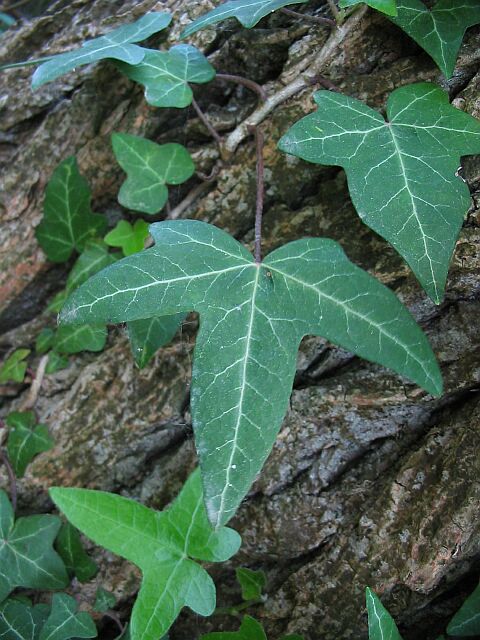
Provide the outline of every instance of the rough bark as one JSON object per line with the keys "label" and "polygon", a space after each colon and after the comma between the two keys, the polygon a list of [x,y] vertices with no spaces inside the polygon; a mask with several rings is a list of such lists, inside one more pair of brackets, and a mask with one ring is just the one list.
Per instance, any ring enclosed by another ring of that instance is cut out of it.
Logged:
{"label": "rough bark", "polygon": [[[308,640],[364,640],[367,636],[363,603],[365,585],[375,589],[398,620],[407,640],[434,638],[476,580],[480,566],[480,516],[479,502],[480,346],[477,327],[480,308],[480,212],[474,205],[467,216],[451,267],[445,302],[437,307],[428,301],[405,264],[386,243],[362,225],[351,206],[343,171],[293,160],[276,151],[276,141],[292,122],[313,109],[310,86],[279,105],[265,118],[267,182],[264,250],[305,235],[324,235],[340,241],[350,258],[395,290],[427,332],[442,366],[447,391],[438,401],[378,366],[361,361],[322,340],[309,338],[302,343],[291,407],[266,466],[232,524],[244,537],[241,551],[231,564],[215,569],[221,605],[239,600],[231,568],[240,564],[267,571],[268,600],[252,612],[264,622],[270,638],[298,631]],[[41,217],[44,188],[57,162],[74,153],[93,190],[94,210],[104,212],[114,221],[121,213],[116,197],[123,176],[112,155],[109,139],[111,131],[127,131],[157,140],[187,142],[200,170],[207,174],[218,165],[219,175],[181,215],[213,222],[249,244],[253,238],[255,157],[252,139],[245,139],[228,161],[220,162],[218,151],[192,110],[157,110],[146,105],[140,88],[118,74],[108,62],[78,70],[33,94],[29,87],[31,67],[0,74],[0,156],[3,167],[0,200],[0,351],[32,345],[41,328],[56,321],[44,311],[48,298],[63,286],[68,267],[49,265],[33,236]],[[20,485],[21,509],[51,509],[45,488],[51,485],[72,485],[116,491],[161,509],[173,497],[195,463],[188,408],[188,387],[196,321],[193,316],[171,345],[160,351],[148,369],[137,371],[122,328],[113,329],[105,352],[72,357],[69,368],[45,379],[37,409],[57,442],[54,450],[38,458]],[[380,108],[391,89],[418,80],[436,81],[448,89],[457,106],[480,116],[478,61],[480,30],[469,30],[453,79],[446,83],[427,55],[380,15],[368,12],[340,39],[334,52],[324,53],[329,29],[276,14],[248,33],[231,23],[193,38],[220,71],[243,74],[264,85],[270,96],[314,67],[347,93]],[[0,40],[0,63],[63,51],[147,11],[169,8],[176,15],[170,42],[191,18],[217,3],[182,0],[75,0],[21,26]],[[226,137],[255,110],[257,97],[244,88],[217,82],[195,90],[197,98],[218,130]],[[139,581],[134,568],[97,549],[102,566],[97,582],[115,591],[127,612]],[[204,621],[185,613],[170,635],[173,640],[196,638],[205,630],[235,628],[235,620],[220,617]],[[27,387],[3,387],[1,415],[21,405]],[[479,162],[468,158],[463,170],[475,198],[480,182]],[[200,183],[196,178],[172,191],[172,208]],[[96,582],[81,587],[83,597],[92,597]],[[326,12],[318,1],[308,8]]]}

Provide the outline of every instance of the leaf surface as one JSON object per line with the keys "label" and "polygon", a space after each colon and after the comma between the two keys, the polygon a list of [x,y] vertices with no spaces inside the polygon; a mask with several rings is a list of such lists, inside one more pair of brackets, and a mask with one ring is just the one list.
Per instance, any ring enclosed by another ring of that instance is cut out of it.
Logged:
{"label": "leaf surface", "polygon": [[27,367],[27,363],[25,360],[30,353],[30,349],[18,349],[9,356],[2,365],[0,369],[0,384],[2,384],[10,381],[17,382],[23,382]]}
{"label": "leaf surface", "polygon": [[239,630],[235,632],[212,632],[205,635],[201,636],[201,640],[268,640],[261,624],[250,616],[246,615],[242,620],[241,625]]}
{"label": "leaf surface", "polygon": [[73,638],[93,638],[97,636],[97,629],[91,617],[88,613],[84,612],[77,613],[78,605],[77,601],[66,594],[63,593],[59,594],[54,594],[52,602],[52,610],[40,634],[39,640],[69,640]]}
{"label": "leaf surface", "polygon": [[121,205],[129,209],[155,215],[164,207],[168,198],[167,184],[176,185],[183,183],[193,175],[195,166],[188,151],[183,145],[172,143],[160,145],[141,137],[127,134],[112,134],[112,143],[115,156],[120,165],[129,176],[120,189],[118,199]]}
{"label": "leaf surface", "polygon": [[109,251],[108,247],[103,240],[96,239],[87,242],[84,250],[75,263],[67,278],[66,289],[67,293],[70,293],[97,272],[115,262],[119,257]]}
{"label": "leaf surface", "polygon": [[8,415],[6,419],[6,423],[9,427],[9,431],[7,445],[8,456],[17,477],[21,478],[24,475],[26,468],[33,458],[40,453],[45,452],[53,448],[54,442],[48,432],[48,426],[41,424],[37,425],[35,415],[33,411],[25,412],[13,412]]}
{"label": "leaf surface", "polygon": [[366,599],[368,616],[369,636],[369,640],[402,640],[394,620],[385,608],[376,594],[371,589],[366,588]]}
{"label": "leaf surface", "polygon": [[40,86],[55,79],[79,66],[92,63],[107,58],[111,58],[135,65],[140,63],[144,59],[145,49],[132,43],[140,42],[168,26],[171,20],[171,14],[163,12],[149,12],[133,23],[124,25],[100,37],[87,41],[78,49],[55,56],[50,60],[39,66],[33,75],[32,82],[32,88],[36,89]]}
{"label": "leaf surface", "polygon": [[148,236],[148,225],[144,220],[140,219],[135,222],[133,226],[127,220],[120,220],[115,227],[105,237],[105,241],[108,245],[121,248],[124,255],[127,256],[137,252],[144,248],[145,241]]}
{"label": "leaf surface", "polygon": [[447,628],[447,635],[462,637],[475,636],[480,634],[480,585],[478,585],[471,595],[465,601],[461,607],[453,617],[450,622]]}
{"label": "leaf surface", "polygon": [[69,361],[67,357],[61,355],[54,351],[50,351],[49,357],[47,365],[45,371],[47,374],[51,374],[55,373],[60,370],[67,368],[69,364]]}
{"label": "leaf surface", "polygon": [[255,571],[242,567],[236,569],[236,577],[241,587],[242,593],[242,598],[246,601],[259,599],[262,595],[262,591],[266,584],[266,577],[264,571]]}
{"label": "leaf surface", "polygon": [[169,316],[154,317],[143,320],[137,320],[127,323],[128,334],[131,345],[132,352],[136,363],[140,369],[144,368],[155,354],[157,350],[171,341],[187,315],[182,313]]}
{"label": "leaf surface", "polygon": [[87,351],[98,352],[103,350],[105,346],[107,337],[107,327],[103,324],[92,324],[72,327],[68,326],[60,326],[56,333],[54,343],[54,349],[60,354],[72,354]]}
{"label": "leaf surface", "polygon": [[79,533],[69,522],[63,523],[55,542],[55,547],[63,561],[70,576],[76,576],[80,582],[87,582],[96,575],[98,568],[96,564],[88,555],[83,547]]}
{"label": "leaf surface", "polygon": [[366,4],[371,7],[378,11],[383,13],[389,16],[397,16],[398,11],[397,8],[396,0],[339,0],[339,7],[342,9],[361,4]]}
{"label": "leaf surface", "polygon": [[53,329],[46,327],[41,330],[41,331],[37,337],[35,344],[35,350],[38,355],[44,354],[52,347],[55,333]]}
{"label": "leaf surface", "polygon": [[462,223],[471,201],[469,189],[457,174],[461,155],[480,153],[480,121],[450,105],[447,94],[435,85],[426,82],[401,87],[391,94],[387,102],[388,123],[380,114],[354,98],[327,91],[319,91],[314,96],[319,109],[293,125],[279,143],[281,150],[315,163],[343,166],[347,174],[350,195],[359,215],[366,224],[383,237],[403,256],[432,300],[438,303],[442,301],[449,264]]}
{"label": "leaf surface", "polygon": [[116,599],[114,595],[110,592],[99,586],[96,593],[96,597],[93,609],[97,612],[103,613],[113,608],[116,604]]}
{"label": "leaf surface", "polygon": [[157,512],[131,500],[115,495],[91,490],[54,488],[50,490],[51,497],[71,522],[92,540],[133,563],[141,569],[143,576],[141,588],[133,609],[130,626],[132,638],[136,640],[156,640],[164,635],[185,605],[202,616],[210,615],[215,607],[215,587],[209,575],[193,559],[209,562],[221,562],[231,557],[238,549],[241,540],[236,532],[225,527],[215,532],[210,527],[204,507],[199,472],[194,472],[171,507],[162,512]]}
{"label": "leaf surface", "polygon": [[0,637],[3,640],[39,640],[40,631],[48,616],[49,608],[45,605],[37,605],[32,607],[30,602],[23,602],[13,599],[8,599],[0,605]]}

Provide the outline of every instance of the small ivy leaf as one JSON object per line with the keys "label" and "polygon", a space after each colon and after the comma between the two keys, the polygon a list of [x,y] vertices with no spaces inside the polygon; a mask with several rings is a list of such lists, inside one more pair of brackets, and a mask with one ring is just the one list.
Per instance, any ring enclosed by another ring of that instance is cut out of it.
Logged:
{"label": "small ivy leaf", "polygon": [[77,613],[78,605],[77,601],[73,598],[63,593],[59,594],[54,594],[52,602],[52,610],[39,636],[39,640],[69,640],[73,638],[93,638],[98,635],[96,627],[91,617],[88,613],[84,612]]}
{"label": "small ivy leaf", "polygon": [[96,575],[98,568],[95,562],[88,556],[83,547],[78,531],[69,523],[63,523],[55,542],[55,547],[63,561],[68,572],[71,577],[76,576],[80,582],[87,582]]}
{"label": "small ivy leaf", "polygon": [[266,577],[264,571],[254,571],[247,568],[236,568],[236,577],[241,587],[242,593],[242,597],[245,601],[261,599],[262,591],[266,584]]}
{"label": "small ivy leaf", "polygon": [[60,311],[69,295],[66,290],[62,290],[53,297],[49,303],[47,307],[48,312],[58,313]]}
{"label": "small ivy leaf", "polygon": [[389,367],[416,382],[435,395],[442,392],[441,374],[426,337],[408,312],[389,289],[350,262],[338,244],[328,239],[306,239],[290,243],[271,253],[259,267],[246,249],[227,233],[207,223],[191,220],[157,222],[149,227],[156,244],[147,250],[125,258],[96,275],[76,291],[67,302],[60,316],[60,322],[75,323],[98,321],[124,322],[196,310],[200,315],[200,329],[196,343],[191,392],[191,409],[197,449],[199,454],[208,514],[215,526],[223,525],[232,517],[271,450],[287,408],[295,374],[298,348],[303,335],[318,335],[362,357]]}
{"label": "small ivy leaf", "polygon": [[133,23],[124,25],[100,37],[86,42],[78,49],[55,56],[50,60],[39,66],[33,75],[32,82],[33,89],[51,81],[80,66],[108,58],[123,61],[130,64],[138,64],[143,60],[145,49],[134,44],[145,40],[154,34],[166,28],[171,23],[171,14],[163,12],[149,12]]}
{"label": "small ivy leaf", "polygon": [[48,451],[54,447],[54,441],[50,436],[46,425],[40,424],[36,425],[36,419],[33,411],[25,412],[13,412],[8,415],[6,419],[6,424],[10,427],[8,436],[7,447],[8,456],[16,474],[19,478],[23,477],[27,466],[37,454]]}
{"label": "small ivy leaf", "polygon": [[3,640],[39,640],[40,631],[49,614],[49,607],[45,605],[37,605],[33,607],[29,601],[24,602],[17,599],[8,599],[0,605],[0,637]]}
{"label": "small ivy leaf", "polygon": [[143,62],[135,66],[121,63],[117,63],[118,68],[129,78],[145,86],[145,96],[148,103],[157,107],[171,107],[182,108],[191,104],[194,95],[188,83],[207,83],[215,77],[215,69],[198,49],[190,45],[175,45],[167,52],[161,51],[147,50]]}
{"label": "small ivy leaf", "polygon": [[167,184],[176,185],[183,183],[191,177],[195,170],[195,166],[186,148],[180,144],[172,143],[160,145],[144,138],[127,134],[112,134],[112,144],[115,156],[120,165],[129,176],[120,189],[118,199],[121,205],[129,209],[155,215],[163,208],[168,198]]}
{"label": "small ivy leaf", "polygon": [[478,0],[462,0],[462,2],[452,2],[452,0],[439,0],[430,11],[420,0],[397,0],[398,14],[390,19],[413,39],[430,55],[447,78],[452,76],[455,66],[456,60],[466,29],[480,22],[480,5]]}
{"label": "small ivy leaf", "polygon": [[389,16],[397,16],[398,12],[396,4],[397,0],[339,0],[339,7],[342,9],[348,8],[355,5],[362,4],[366,4],[372,8]]}
{"label": "small ivy leaf", "polygon": [[447,628],[447,635],[462,637],[475,636],[480,634],[480,583],[470,596],[466,600],[451,620]]}
{"label": "small ivy leaf", "polygon": [[49,357],[47,365],[45,370],[46,374],[52,374],[64,369],[68,367],[69,363],[69,359],[66,357],[61,355],[55,351],[50,351]]}
{"label": "small ivy leaf", "polygon": [[114,595],[110,592],[101,587],[97,589],[95,602],[92,610],[100,613],[104,613],[116,606],[116,599]]}
{"label": "small ivy leaf", "polygon": [[36,229],[36,238],[49,259],[54,262],[65,262],[76,248],[80,253],[84,248],[87,240],[102,233],[106,226],[106,220],[103,215],[92,213],[90,206],[90,189],[87,182],[80,173],[75,157],[70,157],[60,163],[54,172],[46,188],[43,219]]}
{"label": "small ivy leaf", "polygon": [[119,258],[114,254],[110,253],[107,245],[101,240],[97,239],[88,241],[83,252],[78,258],[68,276],[66,287],[66,295],[70,293],[84,282],[90,277],[107,266],[114,263]]}
{"label": "small ivy leaf", "polygon": [[158,349],[170,342],[181,325],[186,316],[184,313],[171,316],[154,317],[143,320],[137,320],[127,323],[128,335],[131,345],[132,352],[137,365],[141,370],[148,364]]}
{"label": "small ivy leaf", "polygon": [[185,38],[190,36],[196,32],[207,27],[230,18],[235,18],[246,28],[252,28],[264,17],[272,13],[276,10],[292,4],[301,4],[305,0],[231,0],[224,3],[207,13],[201,16],[190,24],[181,34],[180,38]]}
{"label": "small ivy leaf", "polygon": [[242,620],[240,628],[237,632],[212,632],[205,635],[201,636],[201,640],[267,640],[264,630],[261,624],[253,618],[251,616],[245,615]]}
{"label": "small ivy leaf", "polygon": [[128,256],[142,250],[145,244],[145,241],[149,234],[148,225],[144,220],[138,219],[133,226],[126,220],[119,221],[115,227],[105,237],[105,241],[109,246],[121,248],[124,255]]}
{"label": "small ivy leaf", "polygon": [[18,349],[6,359],[0,369],[0,384],[2,384],[10,381],[15,382],[23,382],[27,367],[27,362],[24,361],[30,353],[30,349]]}
{"label": "small ivy leaf", "polygon": [[54,550],[52,545],[61,525],[60,519],[52,515],[37,515],[19,518],[15,523],[13,510],[5,492],[0,490],[0,602],[4,600],[12,590],[18,587],[49,590],[64,588],[68,583],[68,577],[62,560]]}
{"label": "small ivy leaf", "polygon": [[103,324],[92,324],[73,327],[63,326],[59,327],[55,335],[54,348],[57,353],[62,354],[73,354],[85,351],[99,352],[103,350],[105,346],[107,337],[107,327]]}
{"label": "small ivy leaf", "polygon": [[204,617],[210,615],[215,607],[215,587],[209,575],[194,559],[210,562],[221,562],[227,560],[238,550],[241,541],[239,535],[231,529],[223,528],[215,532],[210,527],[204,507],[199,473],[194,471],[173,504],[164,512],[157,512],[131,500],[112,494],[91,490],[55,488],[50,490],[50,496],[71,522],[92,540],[133,563],[141,569],[143,576],[141,588],[133,609],[131,621],[131,636],[137,640],[157,640],[165,634],[185,605]]}
{"label": "small ivy leaf", "polygon": [[350,194],[354,205],[363,221],[384,238],[403,256],[432,300],[437,303],[442,301],[449,264],[462,223],[471,201],[468,186],[456,175],[461,155],[480,153],[480,121],[450,105],[447,94],[434,84],[420,83],[402,87],[391,94],[387,102],[388,123],[380,114],[354,98],[327,91],[317,92],[314,97],[319,110],[305,117],[291,127],[279,144],[281,150],[315,163],[343,166],[347,174]]}
{"label": "small ivy leaf", "polygon": [[371,589],[366,588],[366,599],[368,616],[369,636],[369,640],[403,640],[392,617],[385,608],[376,594]]}
{"label": "small ivy leaf", "polygon": [[55,333],[54,329],[48,328],[44,328],[37,337],[35,344],[35,350],[38,355],[45,354],[52,347],[54,339]]}

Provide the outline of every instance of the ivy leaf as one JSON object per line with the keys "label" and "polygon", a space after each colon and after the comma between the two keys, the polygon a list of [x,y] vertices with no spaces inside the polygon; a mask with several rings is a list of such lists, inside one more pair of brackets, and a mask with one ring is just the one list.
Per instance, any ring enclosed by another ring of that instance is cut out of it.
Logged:
{"label": "ivy leaf", "polygon": [[251,616],[245,615],[242,620],[240,628],[237,632],[212,632],[202,636],[200,640],[267,640],[264,630],[261,624],[253,618]]}
{"label": "ivy leaf", "polygon": [[38,355],[44,354],[52,347],[55,333],[53,329],[47,327],[42,329],[37,338],[35,344],[35,350]]}
{"label": "ivy leaf", "polygon": [[69,295],[65,289],[59,292],[52,298],[47,307],[48,312],[58,313],[60,311]]}
{"label": "ivy leaf", "polygon": [[466,29],[480,22],[480,5],[478,0],[463,0],[459,2],[452,2],[452,0],[439,0],[430,11],[420,0],[397,0],[398,12],[397,16],[390,19],[401,28],[423,48],[433,59],[447,78],[452,77],[456,60]]}
{"label": "ivy leaf", "polygon": [[97,589],[95,602],[92,610],[101,613],[103,613],[113,608],[116,604],[116,599],[114,595],[110,592],[101,587]]}
{"label": "ivy leaf", "polygon": [[356,5],[361,4],[365,4],[373,8],[378,11],[383,13],[389,16],[397,16],[398,12],[396,4],[397,0],[339,0],[339,7],[342,9],[350,7]]}
{"label": "ivy leaf", "polygon": [[67,295],[86,281],[90,277],[107,266],[114,263],[118,258],[114,254],[110,253],[107,245],[101,240],[97,239],[88,241],[83,252],[78,258],[68,276],[66,287]]}
{"label": "ivy leaf", "polygon": [[242,593],[242,597],[245,601],[261,599],[262,591],[266,584],[266,577],[264,571],[254,571],[247,568],[236,568],[236,577],[241,587]]}
{"label": "ivy leaf", "polygon": [[126,220],[122,220],[118,222],[114,229],[109,232],[105,237],[105,241],[109,246],[121,248],[124,255],[127,256],[137,252],[144,248],[145,241],[149,234],[148,225],[144,220],[138,219],[133,226]]}
{"label": "ivy leaf", "polygon": [[134,44],[142,41],[167,27],[171,21],[171,15],[164,12],[149,12],[133,23],[124,25],[100,37],[87,41],[78,49],[55,56],[39,66],[33,75],[32,82],[33,89],[51,81],[80,66],[108,58],[120,60],[130,64],[138,64],[144,59],[145,49]]}
{"label": "ivy leaf", "polygon": [[36,425],[35,413],[32,411],[24,412],[13,412],[8,415],[6,419],[6,424],[10,427],[9,431],[7,445],[8,456],[17,477],[23,477],[27,466],[37,454],[48,451],[54,447],[54,441],[50,436],[46,425],[40,424]]}
{"label": "ivy leaf", "polygon": [[321,91],[314,95],[319,110],[293,125],[279,143],[280,149],[311,162],[342,166],[347,174],[351,198],[362,220],[394,246],[407,262],[432,300],[438,303],[442,301],[449,264],[462,223],[471,201],[468,186],[456,175],[461,155],[480,153],[480,122],[450,105],[447,94],[435,85],[426,82],[401,87],[391,94],[387,104],[388,122],[378,113],[357,100],[337,93]]}
{"label": "ivy leaf", "polygon": [[54,594],[52,602],[52,610],[40,634],[39,640],[69,640],[72,638],[93,638],[97,636],[97,629],[91,617],[88,613],[84,612],[77,613],[78,605],[75,599],[63,593],[59,594]]}
{"label": "ivy leaf", "polygon": [[15,523],[13,510],[5,492],[0,490],[0,602],[4,600],[12,590],[18,587],[49,590],[54,589],[61,589],[67,585],[68,579],[63,563],[58,555],[53,549],[52,545],[61,525],[60,519],[52,515],[37,515],[19,518]]}
{"label": "ivy leaf", "polygon": [[183,313],[170,316],[154,317],[143,320],[137,320],[127,323],[128,335],[131,345],[132,352],[137,365],[141,370],[147,365],[158,349],[171,341],[185,318],[186,314]]}
{"label": "ivy leaf", "polygon": [[73,354],[85,351],[99,352],[103,350],[105,346],[107,337],[107,327],[103,324],[93,324],[73,327],[65,326],[59,327],[55,335],[54,348],[57,353],[64,354]]}
{"label": "ivy leaf", "polygon": [[194,95],[188,83],[205,83],[211,81],[215,76],[215,69],[198,49],[190,45],[175,45],[167,52],[161,51],[147,50],[143,62],[135,66],[121,63],[117,63],[119,68],[127,77],[145,86],[145,96],[148,103],[157,107],[173,107],[182,108],[191,104]]}
{"label": "ivy leaf", "polygon": [[24,361],[30,353],[30,349],[18,349],[11,354],[4,362],[0,369],[0,384],[2,384],[10,381],[17,382],[23,382],[27,367],[27,362]]}
{"label": "ivy leaf", "polygon": [[87,240],[102,233],[106,226],[106,220],[102,215],[93,213],[90,207],[90,189],[86,180],[81,176],[75,157],[70,157],[60,163],[54,172],[46,188],[43,219],[36,229],[36,238],[49,259],[54,262],[65,262],[76,248],[80,253],[84,248]]}
{"label": "ivy leaf", "polygon": [[83,547],[78,531],[69,523],[63,523],[56,540],[55,547],[63,561],[68,572],[71,577],[76,576],[80,582],[87,582],[96,575],[98,568],[95,562],[88,556]]}
{"label": "ivy leaf", "polygon": [[10,599],[0,604],[0,637],[4,640],[38,640],[41,629],[49,614],[49,607],[42,604],[32,607],[30,601],[24,602],[14,599]]}
{"label": "ivy leaf", "polygon": [[152,248],[124,259],[93,277],[72,295],[61,313],[61,322],[76,323],[98,321],[121,322],[196,310],[200,315],[200,329],[196,343],[191,392],[191,412],[202,472],[207,510],[212,523],[219,527],[232,517],[271,450],[287,408],[296,368],[296,357],[301,338],[308,334],[319,335],[361,356],[389,367],[415,381],[433,394],[441,393],[441,375],[427,339],[408,312],[391,291],[349,261],[338,244],[328,239],[306,239],[288,244],[272,252],[259,267],[249,252],[230,235],[207,223],[190,220],[176,220],[152,224],[149,229],[156,243]]}
{"label": "ivy leaf", "polygon": [[201,16],[190,24],[181,34],[180,38],[185,38],[190,36],[196,32],[207,27],[230,18],[235,18],[246,28],[251,28],[257,24],[262,18],[272,13],[276,10],[292,4],[301,4],[305,0],[233,0],[225,2],[211,11]]}
{"label": "ivy leaf", "polygon": [[169,628],[185,605],[202,616],[210,615],[215,607],[215,587],[209,575],[192,558],[208,562],[222,562],[231,557],[238,549],[241,541],[239,535],[231,529],[223,528],[215,532],[210,527],[203,504],[199,472],[194,472],[171,507],[160,513],[133,501],[113,494],[88,490],[55,488],[50,490],[50,496],[71,522],[92,540],[133,563],[141,569],[143,576],[142,585],[133,609],[131,621],[131,636],[137,640],[158,640]]}
{"label": "ivy leaf", "polygon": [[50,351],[48,362],[45,370],[46,374],[52,374],[60,370],[67,368],[69,364],[69,360],[67,357],[63,356],[53,350],[51,353]]}
{"label": "ivy leaf", "polygon": [[480,585],[478,585],[471,595],[465,601],[461,607],[451,620],[447,628],[447,635],[462,637],[475,636],[480,634]]}
{"label": "ivy leaf", "polygon": [[369,636],[369,640],[402,640],[395,623],[393,619],[385,608],[376,594],[371,589],[366,588],[366,599],[368,616]]}
{"label": "ivy leaf", "polygon": [[112,134],[112,144],[115,156],[120,165],[129,176],[120,189],[118,199],[121,205],[129,209],[155,215],[163,208],[168,198],[167,184],[178,185],[189,179],[194,174],[195,166],[186,148],[182,145],[174,143],[159,145],[144,138],[127,134]]}

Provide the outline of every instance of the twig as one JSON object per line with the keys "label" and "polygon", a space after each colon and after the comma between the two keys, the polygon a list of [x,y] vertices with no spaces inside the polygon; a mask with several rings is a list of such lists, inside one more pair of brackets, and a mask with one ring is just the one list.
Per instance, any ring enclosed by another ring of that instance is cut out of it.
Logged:
{"label": "twig", "polygon": [[195,174],[199,179],[205,182],[212,182],[218,175],[220,171],[220,167],[217,163],[212,169],[210,173],[211,174],[206,174],[200,171],[196,171]]}
{"label": "twig", "polygon": [[14,512],[16,511],[17,503],[17,493],[16,476],[13,468],[7,455],[3,449],[0,449],[0,460],[4,465],[6,469],[9,480],[10,486],[11,503]]}
{"label": "twig", "polygon": [[26,399],[22,404],[20,408],[21,411],[25,411],[33,408],[35,404],[37,399],[44,379],[45,371],[48,361],[48,353],[41,358],[38,366],[33,378],[31,386],[28,395]]}
{"label": "twig", "polygon": [[255,229],[255,241],[254,250],[255,260],[257,264],[260,264],[262,259],[261,252],[262,230],[262,224],[264,201],[264,135],[262,131],[259,127],[252,127],[251,132],[255,134],[256,144],[256,157],[257,155],[256,172],[257,189],[256,200]]}
{"label": "twig", "polygon": [[340,93],[341,93],[340,88],[336,85],[329,79],[323,75],[317,74],[317,75],[309,79],[309,84],[313,85],[318,84],[322,85],[326,89]]}
{"label": "twig", "polygon": [[238,84],[242,85],[254,92],[259,96],[262,101],[266,101],[268,97],[266,91],[257,83],[252,80],[236,75],[217,73],[215,77],[217,79],[234,82]]}
{"label": "twig", "polygon": [[172,209],[167,218],[173,220],[178,219],[187,208],[209,189],[211,183],[204,181],[192,189],[187,195],[177,206]]}
{"label": "twig", "polygon": [[210,123],[201,109],[195,99],[192,99],[192,105],[198,116],[201,121],[215,140],[220,147],[221,137],[215,129]]}
{"label": "twig", "polygon": [[304,14],[287,8],[283,8],[279,11],[291,17],[302,19],[314,22],[321,24],[325,26],[336,27],[338,23],[334,20],[326,17],[317,16],[313,16],[308,14]]}
{"label": "twig", "polygon": [[337,24],[338,24],[340,16],[340,12],[337,7],[335,3],[335,0],[327,0],[327,3],[334,17]]}

